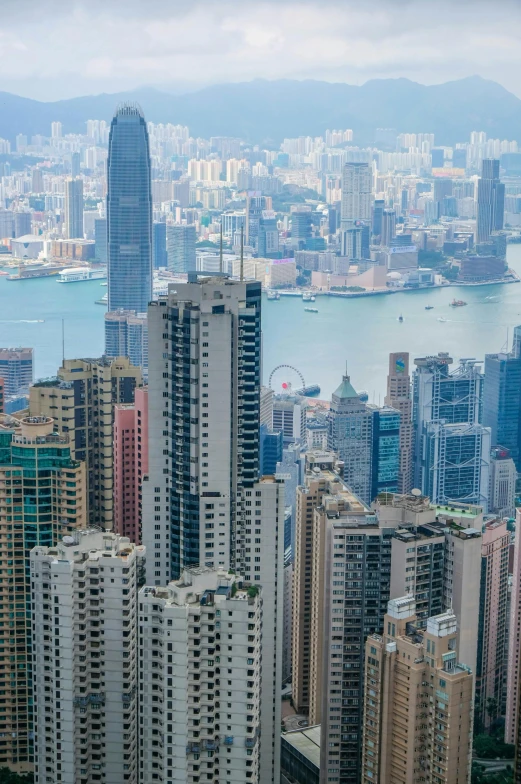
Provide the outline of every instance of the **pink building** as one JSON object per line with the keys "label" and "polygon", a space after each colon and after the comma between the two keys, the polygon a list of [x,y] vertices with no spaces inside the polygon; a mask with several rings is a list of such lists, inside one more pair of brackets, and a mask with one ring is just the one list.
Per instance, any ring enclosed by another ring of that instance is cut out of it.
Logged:
{"label": "pink building", "polygon": [[519,728],[520,682],[520,651],[521,621],[521,509],[516,509],[516,532],[515,537],[510,619],[509,648],[507,684],[507,699],[505,733],[505,742],[513,744],[517,742],[517,732]]}
{"label": "pink building", "polygon": [[134,543],[141,544],[141,486],[143,475],[148,472],[148,388],[136,388],[135,393],[135,404],[116,404],[114,423],[114,531],[129,538]]}
{"label": "pink building", "polygon": [[493,720],[504,713],[503,697],[506,674],[506,645],[507,627],[508,569],[510,536],[506,520],[493,520],[485,524],[482,537],[480,614],[478,636],[476,683],[476,699],[475,722],[480,731],[490,726]]}

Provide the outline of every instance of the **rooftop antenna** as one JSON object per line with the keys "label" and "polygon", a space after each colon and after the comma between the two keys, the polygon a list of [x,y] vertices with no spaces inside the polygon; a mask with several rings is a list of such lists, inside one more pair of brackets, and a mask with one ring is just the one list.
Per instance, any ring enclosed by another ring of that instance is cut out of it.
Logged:
{"label": "rooftop antenna", "polygon": [[64,366],[65,356],[65,339],[64,324],[64,320],[62,317],[62,366]]}
{"label": "rooftop antenna", "polygon": [[220,230],[220,272],[222,273],[224,272],[223,255],[223,226],[222,221],[221,219]]}
{"label": "rooftop antenna", "polygon": [[244,276],[244,228],[241,224],[241,238],[240,261],[240,281],[243,282]]}

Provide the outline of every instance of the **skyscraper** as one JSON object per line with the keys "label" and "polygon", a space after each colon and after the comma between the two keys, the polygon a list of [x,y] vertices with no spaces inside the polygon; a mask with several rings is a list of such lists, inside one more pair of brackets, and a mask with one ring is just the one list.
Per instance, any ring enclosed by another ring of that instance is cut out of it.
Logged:
{"label": "skyscraper", "polygon": [[83,199],[83,179],[69,179],[66,181],[65,202],[65,237],[70,239],[77,238],[83,238],[84,234],[83,217],[84,208]]}
{"label": "skyscraper", "polygon": [[87,505],[84,464],[73,459],[68,436],[53,432],[53,420],[49,417],[27,417],[11,428],[0,427],[0,535],[2,542],[0,566],[5,575],[0,586],[0,688],[4,693],[0,706],[0,725],[4,734],[0,748],[0,767],[7,766],[16,772],[31,771],[33,766],[33,665],[31,638],[31,585],[29,577],[29,554],[34,546],[53,546],[61,536],[87,524]]}
{"label": "skyscraper", "polygon": [[33,382],[34,373],[33,366],[33,348],[0,348],[0,375],[4,380],[4,397],[15,395],[21,390],[26,390]]}
{"label": "skyscraper", "polygon": [[380,408],[376,406],[371,406],[373,413],[373,450],[371,470],[371,501],[383,492],[394,493],[398,492],[400,476],[400,429],[401,415],[399,411],[393,408],[386,406]]}
{"label": "skyscraper", "polygon": [[348,487],[366,504],[371,503],[372,483],[371,475],[373,456],[373,413],[367,404],[361,401],[360,397],[351,384],[349,376],[344,375],[341,384],[333,393],[329,415],[329,434],[328,447],[336,453],[344,465],[344,471],[343,478]]}
{"label": "skyscraper", "polygon": [[107,235],[107,218],[96,218],[94,224],[95,250],[95,257],[102,263],[107,264],[108,258]]}
{"label": "skyscraper", "polygon": [[505,186],[500,181],[499,176],[500,160],[484,159],[482,163],[482,175],[478,182],[477,226],[476,231],[476,239],[478,243],[487,242],[493,232],[503,230],[504,215]]}
{"label": "skyscraper", "polygon": [[149,144],[147,126],[141,109],[136,104],[120,104],[111,123],[107,168],[108,193],[107,198],[108,274],[108,310],[133,310],[139,313],[146,312],[148,304],[152,297],[152,206]]}
{"label": "skyscraper", "polygon": [[387,393],[385,399],[385,404],[399,411],[401,415],[399,437],[400,435],[400,462],[398,488],[398,493],[409,493],[413,487],[413,435],[411,381],[409,373],[409,354],[405,352],[389,354],[389,373],[387,377]]}
{"label": "skyscraper", "polygon": [[53,546],[38,546],[31,552],[30,563],[32,583],[33,638],[36,713],[35,722],[35,760],[36,782],[46,782],[87,784],[104,780],[113,784],[138,784],[138,670],[136,653],[138,648],[138,589],[142,576],[144,548],[133,544],[130,540],[110,532],[88,529],[75,532]]}
{"label": "skyscraper", "polygon": [[212,568],[233,568],[249,584],[263,586],[263,625],[271,631],[262,638],[260,781],[278,780],[280,745],[280,688],[282,664],[282,614],[284,535],[284,485],[272,476],[259,479],[261,287],[257,282],[236,282],[223,277],[206,277],[194,275],[189,283],[170,286],[168,296],[149,305],[149,479],[143,483],[143,543],[148,547],[147,584],[165,586],[185,569],[200,565]]}
{"label": "skyscraper", "polygon": [[491,429],[492,446],[500,446],[508,449],[518,469],[521,469],[521,326],[514,327],[514,337],[511,351],[485,355],[483,398],[483,424]]}
{"label": "skyscraper", "polygon": [[167,265],[169,270],[176,273],[185,273],[195,271],[196,267],[196,232],[195,225],[175,224],[171,224],[166,226],[166,239]]}
{"label": "skyscraper", "polygon": [[349,162],[344,165],[342,176],[342,187],[341,218],[342,222],[347,221],[355,221],[359,220],[371,222],[372,198],[372,182],[371,169],[367,163]]}
{"label": "skyscraper", "polygon": [[162,221],[154,221],[153,226],[153,268],[156,269],[167,266],[167,256],[166,233],[166,223]]}
{"label": "skyscraper", "polygon": [[106,312],[105,317],[105,356],[110,358],[123,357],[128,357],[132,365],[141,368],[145,377],[148,371],[148,329],[146,312],[142,314],[121,310],[113,312]]}
{"label": "skyscraper", "polygon": [[514,559],[512,575],[512,588],[510,608],[508,665],[507,674],[507,701],[505,721],[505,741],[512,744],[517,743],[521,735],[521,647],[519,643],[521,636],[521,509],[517,508],[516,513],[516,527],[514,551]]}
{"label": "skyscraper", "polygon": [[415,600],[408,595],[389,601],[384,623],[384,633],[370,636],[365,644],[365,693],[362,784],[394,782],[398,784],[414,784],[421,781],[430,784],[459,784],[469,780],[472,750],[472,715],[473,677],[467,665],[459,663],[457,617],[450,611],[428,619],[425,631],[416,627]]}

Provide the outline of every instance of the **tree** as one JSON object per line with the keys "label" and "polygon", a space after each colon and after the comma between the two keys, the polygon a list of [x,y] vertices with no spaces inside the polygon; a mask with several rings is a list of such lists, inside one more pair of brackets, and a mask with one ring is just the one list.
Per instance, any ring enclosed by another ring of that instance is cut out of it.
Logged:
{"label": "tree", "polygon": [[34,777],[32,773],[24,774],[18,774],[14,773],[7,768],[3,766],[0,770],[0,784],[33,784],[34,780]]}

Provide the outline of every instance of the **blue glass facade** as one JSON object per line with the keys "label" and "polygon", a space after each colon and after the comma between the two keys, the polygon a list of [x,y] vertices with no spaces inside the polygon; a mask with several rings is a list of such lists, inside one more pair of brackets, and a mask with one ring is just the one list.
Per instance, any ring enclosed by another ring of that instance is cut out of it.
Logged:
{"label": "blue glass facade", "polygon": [[394,409],[385,407],[374,412],[373,435],[372,496],[373,500],[381,492],[398,493],[400,469],[400,426],[401,416],[400,412]]}
{"label": "blue glass facade", "polygon": [[147,126],[141,109],[137,105],[123,104],[117,110],[111,124],[107,168],[108,184],[107,207],[108,273],[108,311],[121,309],[145,313],[152,296],[152,206],[149,144]]}
{"label": "blue glass facade", "polygon": [[260,430],[260,457],[261,475],[271,475],[275,474],[278,462],[282,460],[283,450],[283,437],[282,432],[271,432],[266,424],[262,424]]}
{"label": "blue glass facade", "polygon": [[485,356],[485,377],[483,393],[483,424],[491,429],[492,446],[501,445],[509,450],[518,470],[521,470],[521,358],[518,354],[518,344],[521,333],[521,327],[516,327],[512,352],[508,353],[489,354]]}

